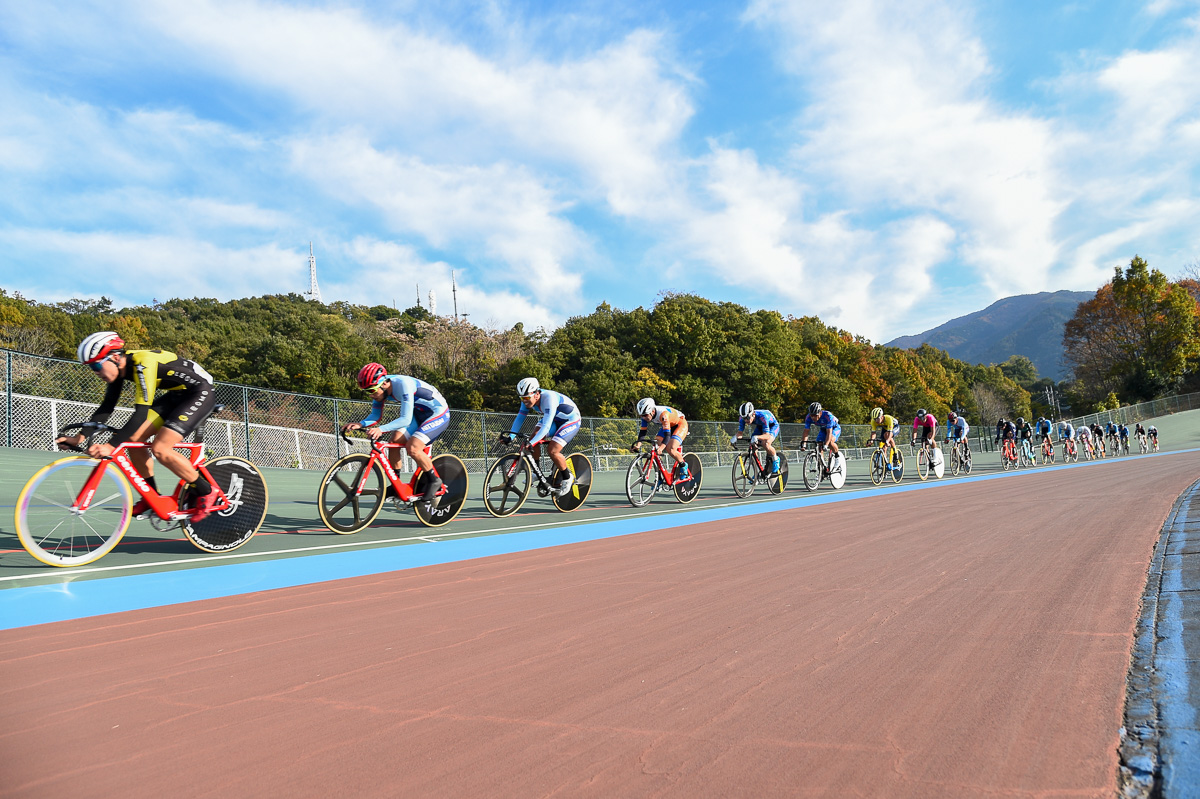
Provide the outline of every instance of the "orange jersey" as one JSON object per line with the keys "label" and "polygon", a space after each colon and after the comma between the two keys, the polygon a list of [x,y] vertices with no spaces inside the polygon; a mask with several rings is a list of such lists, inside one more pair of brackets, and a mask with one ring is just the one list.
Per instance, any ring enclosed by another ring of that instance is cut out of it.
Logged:
{"label": "orange jersey", "polygon": [[[658,406],[656,415],[652,421],[656,421],[661,429],[672,429],[686,423],[686,418],[682,412],[666,406]],[[641,422],[641,429],[645,430],[649,427],[649,422],[643,419]]]}

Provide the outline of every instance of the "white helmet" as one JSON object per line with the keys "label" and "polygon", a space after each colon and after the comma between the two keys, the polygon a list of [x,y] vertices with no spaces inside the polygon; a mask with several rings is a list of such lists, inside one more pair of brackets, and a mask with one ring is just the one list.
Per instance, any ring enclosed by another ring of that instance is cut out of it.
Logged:
{"label": "white helmet", "polygon": [[653,398],[646,397],[638,401],[636,408],[639,416],[648,414],[652,415],[656,409],[656,404]]}
{"label": "white helmet", "polygon": [[77,349],[77,356],[79,361],[84,364],[95,364],[112,354],[120,350],[125,346],[125,342],[113,331],[104,331],[91,334],[83,340]]}
{"label": "white helmet", "polygon": [[519,381],[517,385],[517,392],[520,397],[524,397],[529,396],[536,392],[540,391],[540,385],[537,379],[532,377],[528,377]]}
{"label": "white helmet", "polygon": [[739,408],[739,418],[746,419],[752,416],[755,412],[755,406],[750,402],[744,402]]}

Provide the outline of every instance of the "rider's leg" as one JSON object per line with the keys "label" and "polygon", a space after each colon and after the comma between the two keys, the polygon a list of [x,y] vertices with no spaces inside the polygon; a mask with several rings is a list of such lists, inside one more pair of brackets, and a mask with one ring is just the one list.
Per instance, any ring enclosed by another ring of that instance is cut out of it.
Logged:
{"label": "rider's leg", "polygon": [[175,430],[164,428],[154,434],[154,439],[151,443],[150,450],[158,461],[188,484],[196,483],[201,474],[191,464],[188,458],[173,448],[182,441],[183,436]]}

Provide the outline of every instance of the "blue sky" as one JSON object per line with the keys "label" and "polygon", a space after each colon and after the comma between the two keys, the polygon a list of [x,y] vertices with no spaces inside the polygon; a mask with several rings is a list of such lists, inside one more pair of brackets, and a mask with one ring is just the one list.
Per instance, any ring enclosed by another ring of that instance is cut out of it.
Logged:
{"label": "blue sky", "polygon": [[407,307],[433,289],[439,313],[450,313],[450,270],[456,273],[460,309],[484,326],[554,327],[604,301],[622,308],[651,305],[663,291],[680,291],[821,319],[878,341],[923,330],[1011,294],[1060,289],[1093,290],[1137,253],[1171,276],[1200,259],[1200,4],[1195,0],[1125,2],[753,1],[746,3],[601,2],[287,3],[246,0],[0,3],[0,287],[44,301],[105,294],[124,306],[178,296],[236,297],[306,290],[308,243],[312,241],[324,299]]}

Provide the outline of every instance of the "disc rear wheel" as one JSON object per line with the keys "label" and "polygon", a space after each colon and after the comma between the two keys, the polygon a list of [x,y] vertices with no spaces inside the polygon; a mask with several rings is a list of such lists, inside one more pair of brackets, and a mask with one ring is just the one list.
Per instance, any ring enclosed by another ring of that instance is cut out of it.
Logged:
{"label": "disc rear wheel", "polygon": [[[450,522],[457,516],[465,502],[469,487],[469,478],[465,465],[456,455],[445,453],[432,458],[434,468],[444,484],[443,492],[429,500],[418,499],[412,504],[419,522],[430,527],[440,527]],[[418,477],[413,493],[419,496],[423,494],[429,478],[429,474],[423,474]]]}
{"label": "disc rear wheel", "polygon": [[212,513],[199,522],[184,521],[183,528],[185,534],[196,547],[207,552],[217,553],[232,551],[247,543],[263,524],[268,504],[268,493],[264,478],[255,466],[245,459],[233,456],[222,456],[205,463],[203,467],[212,479],[215,488],[219,487],[226,497],[230,507]]}

